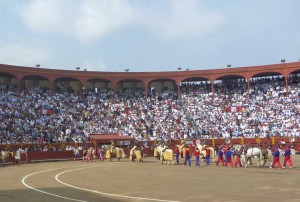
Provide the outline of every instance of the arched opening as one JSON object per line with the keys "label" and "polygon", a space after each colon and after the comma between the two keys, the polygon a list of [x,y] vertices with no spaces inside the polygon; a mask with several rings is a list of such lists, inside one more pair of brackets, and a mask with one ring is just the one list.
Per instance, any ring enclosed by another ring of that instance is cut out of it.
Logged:
{"label": "arched opening", "polygon": [[53,85],[54,92],[66,92],[70,93],[77,92],[82,90],[82,86],[81,82],[77,79],[69,77],[62,77],[55,80]]}
{"label": "arched opening", "polygon": [[85,82],[84,89],[86,94],[89,95],[97,95],[102,99],[108,99],[112,97],[113,95],[113,83],[108,80],[99,78],[93,78],[95,79],[90,79]]}
{"label": "arched opening", "polygon": [[129,100],[144,99],[145,97],[145,84],[141,81],[137,79],[125,79],[120,81],[116,84],[115,91],[115,98],[119,100],[125,100],[123,101]]}
{"label": "arched opening", "polygon": [[1,91],[6,92],[13,92],[17,93],[18,89],[18,82],[17,78],[13,75],[5,72],[0,72],[0,87]]}
{"label": "arched opening", "polygon": [[159,101],[163,100],[164,99],[172,99],[177,100],[178,98],[178,91],[179,87],[177,83],[174,80],[165,78],[167,79],[156,79],[151,81],[148,86],[148,97],[153,100],[155,99]]}
{"label": "arched opening", "polygon": [[298,70],[291,72],[288,76],[288,94],[294,96],[299,96],[300,94],[300,70]]}
{"label": "arched opening", "polygon": [[262,100],[268,100],[273,99],[276,97],[284,96],[286,95],[285,82],[284,76],[282,74],[275,72],[263,72],[265,73],[260,73],[252,76],[250,79],[250,97],[251,99]]}
{"label": "arched opening", "polygon": [[27,75],[21,79],[21,91],[34,90],[41,90],[42,92],[46,92],[50,93],[51,85],[49,80],[45,77],[38,75]]}
{"label": "arched opening", "polygon": [[195,96],[201,94],[207,94],[211,93],[212,88],[211,87],[211,83],[207,78],[201,77],[192,77],[190,78],[185,79],[180,83],[180,87],[181,95],[184,96]]}
{"label": "arched opening", "polygon": [[247,81],[243,76],[239,75],[227,75],[219,77],[214,81],[214,97],[216,97],[226,102],[236,102],[239,100],[243,99],[244,96],[247,96]]}
{"label": "arched opening", "polygon": [[86,81],[84,87],[86,88],[84,89],[91,90],[95,90],[96,87],[99,90],[103,89],[108,90],[112,89],[113,88],[113,84],[109,80],[98,78],[94,78],[96,79],[90,79]]}

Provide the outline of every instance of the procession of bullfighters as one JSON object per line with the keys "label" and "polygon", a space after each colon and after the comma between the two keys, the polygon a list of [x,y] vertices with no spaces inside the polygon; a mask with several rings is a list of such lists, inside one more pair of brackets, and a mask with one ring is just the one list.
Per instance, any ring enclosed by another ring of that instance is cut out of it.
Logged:
{"label": "procession of bullfighters", "polygon": [[[168,146],[168,142],[161,141],[152,146],[153,152],[153,156],[159,160],[160,160],[161,164],[167,164],[171,165],[178,164],[182,164],[186,166],[192,166],[191,162],[194,157],[195,167],[200,167],[200,161],[203,161],[203,164],[207,165],[214,164],[217,166],[221,165],[227,167],[228,165],[232,167],[249,167],[253,166],[252,160],[256,159],[257,163],[255,166],[262,168],[266,167],[272,169],[273,169],[276,163],[279,169],[286,168],[288,162],[289,168],[294,168],[294,165],[291,157],[297,153],[295,151],[294,138],[288,146],[284,141],[275,146],[268,144],[266,149],[259,144],[257,148],[249,144],[230,144],[230,139],[225,140],[226,144],[215,147],[209,146],[207,140],[195,140],[196,145],[187,144],[185,140],[180,141],[180,145],[176,145],[173,149]],[[114,141],[112,141],[111,145],[102,145],[102,147],[86,153],[87,157],[83,156],[83,160],[88,159],[92,156],[94,157],[91,158],[112,161],[113,157],[120,161],[124,160],[126,157],[124,150],[116,145]],[[142,162],[145,157],[143,154],[147,151],[147,147],[137,143],[127,147],[129,148],[129,160],[133,162],[137,161]],[[280,157],[282,157],[282,164],[280,161]],[[270,165],[266,166],[267,162]]]}

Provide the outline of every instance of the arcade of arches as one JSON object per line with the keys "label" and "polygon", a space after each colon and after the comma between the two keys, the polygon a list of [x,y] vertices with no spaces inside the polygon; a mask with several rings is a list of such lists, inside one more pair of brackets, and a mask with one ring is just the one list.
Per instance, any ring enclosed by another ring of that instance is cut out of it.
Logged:
{"label": "arcade of arches", "polygon": [[[126,89],[143,89],[146,98],[150,95],[153,90],[158,91],[166,90],[173,91],[175,98],[179,98],[185,86],[192,85],[206,92],[219,93],[234,86],[238,85],[242,91],[247,91],[248,98],[251,94],[251,83],[258,80],[262,80],[277,78],[281,79],[280,85],[284,86],[286,95],[288,95],[289,86],[293,81],[291,79],[300,73],[300,61],[294,63],[290,63],[252,67],[232,68],[213,70],[182,71],[178,72],[157,72],[141,73],[135,72],[131,73],[125,72],[121,73],[99,72],[85,72],[43,69],[35,68],[6,65],[0,65],[0,83],[16,86],[18,92],[29,87],[39,87],[43,89],[47,89],[53,92],[68,91],[72,92],[89,91],[101,92],[101,90],[110,90],[114,93]],[[230,94],[231,92],[226,92]]]}

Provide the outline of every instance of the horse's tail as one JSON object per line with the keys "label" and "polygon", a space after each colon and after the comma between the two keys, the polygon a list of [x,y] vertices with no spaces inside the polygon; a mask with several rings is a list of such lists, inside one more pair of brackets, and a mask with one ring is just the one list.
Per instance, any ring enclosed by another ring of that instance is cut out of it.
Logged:
{"label": "horse's tail", "polygon": [[264,157],[262,151],[262,149],[260,149],[259,156],[259,165],[260,167],[264,166]]}
{"label": "horse's tail", "polygon": [[197,147],[200,151],[201,152],[203,148],[201,144],[198,142],[196,142],[196,145]]}
{"label": "horse's tail", "polygon": [[126,156],[126,155],[123,149],[122,148],[120,149],[121,151],[122,158],[125,158]]}
{"label": "horse's tail", "polygon": [[262,160],[263,158],[263,156],[262,149],[259,149],[259,160]]}

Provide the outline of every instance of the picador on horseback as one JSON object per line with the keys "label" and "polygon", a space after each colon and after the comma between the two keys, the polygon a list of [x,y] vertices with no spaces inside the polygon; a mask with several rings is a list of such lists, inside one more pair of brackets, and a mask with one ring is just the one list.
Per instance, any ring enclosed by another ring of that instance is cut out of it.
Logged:
{"label": "picador on horseback", "polygon": [[134,161],[137,160],[142,163],[143,161],[142,156],[143,158],[143,149],[144,149],[142,145],[140,147],[139,144],[140,143],[136,142],[133,144],[128,146],[128,147],[130,150],[130,159],[132,162],[136,162]]}

